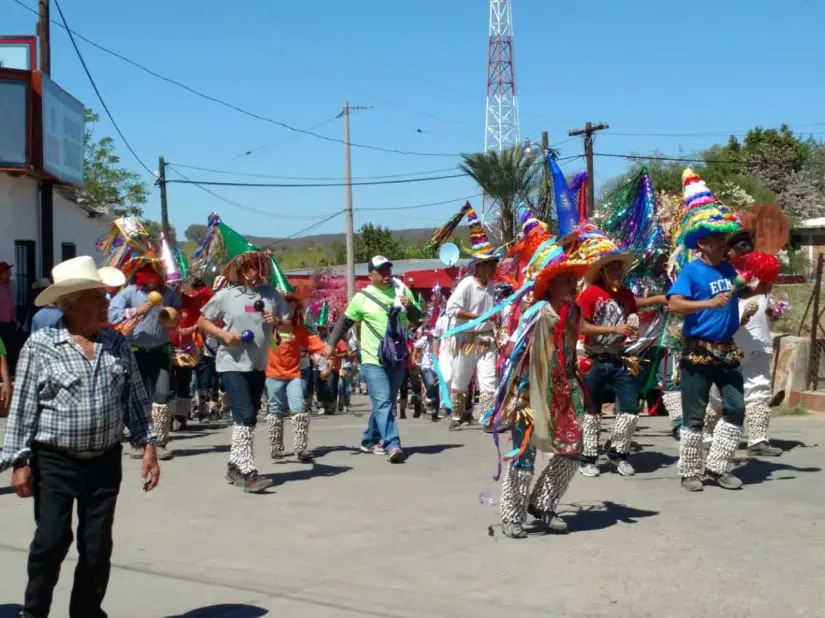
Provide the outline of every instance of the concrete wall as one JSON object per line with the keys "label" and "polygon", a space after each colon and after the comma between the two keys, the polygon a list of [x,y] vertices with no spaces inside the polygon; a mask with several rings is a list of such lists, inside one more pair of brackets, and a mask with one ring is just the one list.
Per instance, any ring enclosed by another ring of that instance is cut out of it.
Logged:
{"label": "concrete wall", "polygon": [[16,266],[15,261],[15,240],[38,240],[38,190],[36,181],[26,177],[14,177],[0,172],[0,261],[4,261]]}
{"label": "concrete wall", "polygon": [[77,251],[76,255],[91,255],[97,260],[102,256],[96,252],[96,242],[110,225],[108,221],[100,217],[90,218],[87,212],[74,203],[55,193],[53,200],[54,218],[54,258],[56,263],[61,261],[62,249],[62,243],[75,243]]}

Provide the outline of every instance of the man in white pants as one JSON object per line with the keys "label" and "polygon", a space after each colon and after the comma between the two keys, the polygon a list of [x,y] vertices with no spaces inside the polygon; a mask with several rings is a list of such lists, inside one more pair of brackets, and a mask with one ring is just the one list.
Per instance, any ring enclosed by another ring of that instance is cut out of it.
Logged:
{"label": "man in white pants", "polygon": [[[456,353],[453,365],[451,392],[452,415],[450,430],[472,420],[472,408],[468,409],[468,387],[475,372],[479,391],[481,408],[484,412],[493,404],[496,388],[496,363],[495,318],[481,323],[466,331],[455,336]],[[448,301],[446,312],[456,327],[476,319],[494,307],[495,298],[492,277],[497,268],[498,257],[478,258],[473,264],[472,274],[466,277],[457,285]]]}

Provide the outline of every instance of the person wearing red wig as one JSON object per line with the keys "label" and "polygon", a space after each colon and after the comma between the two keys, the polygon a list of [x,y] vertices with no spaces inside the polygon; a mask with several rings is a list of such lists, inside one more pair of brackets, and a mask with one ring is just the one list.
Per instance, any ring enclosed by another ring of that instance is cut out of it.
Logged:
{"label": "person wearing red wig", "polygon": [[[157,435],[157,454],[159,460],[168,460],[174,456],[167,448],[171,421],[169,402],[171,387],[171,350],[168,330],[160,324],[160,315],[163,307],[180,307],[180,300],[175,292],[166,286],[165,273],[160,261],[137,258],[143,262],[136,270],[130,284],[121,289],[110,302],[109,313],[110,323],[115,326],[136,320],[133,328],[124,334],[135,356],[140,374],[152,402],[152,419]],[[159,307],[149,302],[149,295],[153,291],[162,295],[162,302]],[[130,456],[137,459],[142,457],[142,451],[134,450]]]}

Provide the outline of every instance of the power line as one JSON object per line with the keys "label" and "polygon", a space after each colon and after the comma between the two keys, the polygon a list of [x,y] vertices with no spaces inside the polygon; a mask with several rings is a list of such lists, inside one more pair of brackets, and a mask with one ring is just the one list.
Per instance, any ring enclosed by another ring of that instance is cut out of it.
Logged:
{"label": "power line", "polygon": [[300,230],[294,234],[277,240],[268,247],[273,247],[280,243],[294,238],[329,221],[334,218],[344,213],[344,209],[330,215],[323,220]]}
{"label": "power line", "polygon": [[[294,176],[284,176],[230,171],[204,167],[174,163],[177,167],[225,175],[230,175],[246,177],[290,180],[345,181],[346,179],[342,177],[316,177]],[[370,180],[375,179],[404,178],[414,176],[441,173],[455,171],[455,167],[434,170],[386,175],[373,176],[353,177],[353,179]]]}
{"label": "power line", "polygon": [[398,211],[419,209],[463,201],[466,201],[483,196],[479,193],[473,195],[437,202],[415,205],[411,206],[395,207],[365,208],[357,208],[355,212],[362,211],[366,212],[369,211]]}
{"label": "power line", "polygon": [[96,94],[99,101],[116,131],[127,148],[142,167],[151,175],[155,177],[155,172],[145,164],[137,154],[121,130],[110,111],[103,98],[90,72],[73,36],[73,32],[69,29],[66,18],[58,1],[55,0],[55,4],[58,10],[62,23],[51,21],[64,28],[67,32],[73,47],[84,70]]}
{"label": "power line", "polygon": [[[325,214],[313,216],[300,216],[284,215],[263,210],[240,203],[225,197],[199,184],[194,182],[170,164],[166,165],[181,177],[206,193],[227,204],[248,212],[279,219],[305,220],[310,219],[315,219],[326,216]],[[167,181],[168,184],[174,181]]]}
{"label": "power line", "polygon": [[[293,132],[312,136],[325,141],[344,144],[344,140],[323,135],[310,130],[297,128],[288,124],[250,111],[228,102],[195,89],[181,82],[163,75],[141,64],[103,46],[74,31],[70,30],[64,20],[63,24],[53,21],[57,25],[65,29],[68,33],[77,52],[77,47],[74,41],[75,36],[102,51],[124,61],[156,78],[186,90],[192,94],[204,99],[228,108],[250,117],[275,125]],[[352,147],[360,148],[393,154],[416,156],[437,157],[455,157],[461,155],[454,153],[428,153],[389,148],[351,142]],[[34,10],[20,0],[13,0],[14,2],[33,13],[38,13]]]}
{"label": "power line", "polygon": [[711,160],[692,158],[671,157],[650,155],[633,155],[604,153],[593,153],[597,157],[604,157],[637,160],[653,160],[679,162],[698,163],[710,163],[736,165],[741,165],[743,162],[735,161]]}
{"label": "power line", "polygon": [[185,184],[192,184],[218,186],[252,187],[267,188],[312,188],[339,187],[348,185],[357,186],[390,185],[442,180],[465,177],[468,175],[463,173],[456,174],[422,178],[406,178],[393,180],[373,181],[363,181],[350,183],[344,182],[308,183],[247,183],[235,182],[171,180],[166,183]]}

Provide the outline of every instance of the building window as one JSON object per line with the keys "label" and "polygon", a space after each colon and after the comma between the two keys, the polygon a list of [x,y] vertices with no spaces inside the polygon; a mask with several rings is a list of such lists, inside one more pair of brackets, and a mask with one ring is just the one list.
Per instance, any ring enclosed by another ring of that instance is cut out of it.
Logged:
{"label": "building window", "polygon": [[76,245],[75,243],[63,242],[61,245],[61,262],[71,259],[76,257],[77,253]]}
{"label": "building window", "polygon": [[32,286],[35,280],[36,268],[36,248],[35,241],[27,240],[15,240],[15,297],[17,320],[22,323],[25,321],[28,310],[33,301],[32,294]]}

